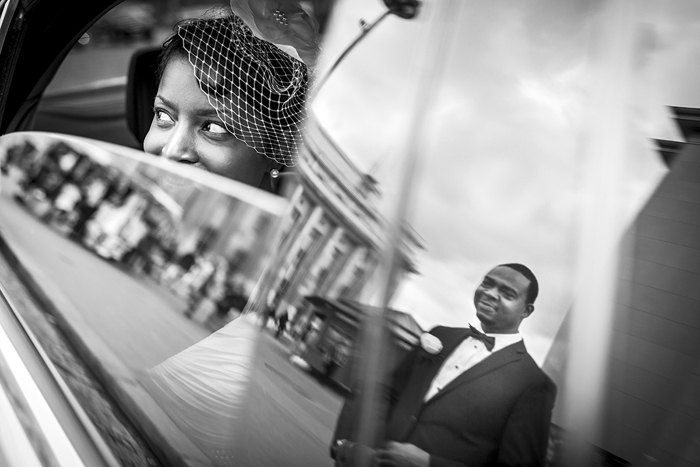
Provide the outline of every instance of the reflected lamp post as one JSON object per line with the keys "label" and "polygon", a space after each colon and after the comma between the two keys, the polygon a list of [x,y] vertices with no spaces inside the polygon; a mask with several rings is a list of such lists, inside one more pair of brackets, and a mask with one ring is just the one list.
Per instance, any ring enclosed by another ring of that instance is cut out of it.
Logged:
{"label": "reflected lamp post", "polygon": [[417,16],[421,4],[420,0],[382,0],[387,8],[373,23],[367,23],[363,20],[360,20],[361,32],[355,39],[341,54],[333,63],[325,75],[318,80],[309,99],[309,104],[315,97],[333,72],[344,59],[367,34],[383,21],[388,15],[394,15],[404,19],[412,19]]}

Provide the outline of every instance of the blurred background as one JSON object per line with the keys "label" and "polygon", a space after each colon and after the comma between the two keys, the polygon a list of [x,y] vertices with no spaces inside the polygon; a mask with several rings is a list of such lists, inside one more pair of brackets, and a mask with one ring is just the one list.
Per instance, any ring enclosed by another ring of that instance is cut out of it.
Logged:
{"label": "blurred background", "polygon": [[[82,146],[64,138],[5,138],[2,195],[3,283],[12,283],[37,310],[25,313],[69,381],[123,465],[281,465],[331,465],[328,450],[335,419],[364,359],[394,358],[414,346],[421,334],[436,325],[477,325],[472,296],[483,275],[496,264],[520,261],[533,269],[542,287],[535,311],[521,328],[529,352],[559,387],[548,458],[551,466],[574,465],[566,453],[576,453],[579,465],[700,466],[699,280],[700,196],[698,154],[700,103],[698,83],[700,7],[691,1],[639,1],[425,2],[414,20],[387,15],[331,73],[335,59],[387,9],[381,0],[325,1],[306,1],[319,20],[323,41],[305,135],[307,144],[297,170],[284,176],[284,210],[273,201],[246,209],[221,180],[199,204],[162,193],[117,162],[98,158],[104,151],[143,157],[108,145]],[[82,35],[45,91],[34,120],[34,130],[81,136],[140,150],[140,143],[126,123],[130,60],[135,51],[157,49],[178,20],[198,16],[215,5],[201,1],[121,2]],[[211,336],[247,310],[257,311],[254,367],[245,412],[222,413],[223,432],[238,438],[223,448],[240,453],[236,460],[217,458],[219,446],[177,421],[172,404],[143,378],[146,371]],[[363,356],[364,325],[382,315],[388,330],[380,355]]]}

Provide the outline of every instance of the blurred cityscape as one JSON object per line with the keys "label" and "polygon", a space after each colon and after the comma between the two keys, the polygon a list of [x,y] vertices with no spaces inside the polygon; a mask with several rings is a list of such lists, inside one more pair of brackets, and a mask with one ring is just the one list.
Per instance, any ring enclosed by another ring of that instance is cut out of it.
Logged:
{"label": "blurred cityscape", "polygon": [[[381,192],[372,177],[361,173],[313,121],[307,132],[307,145],[298,172],[289,173],[290,205],[279,226],[264,212],[216,191],[199,188],[171,192],[159,185],[159,173],[148,167],[126,170],[116,161],[102,161],[63,141],[54,142],[44,148],[30,137],[8,148],[3,163],[3,172],[15,180],[14,199],[42,221],[99,256],[122,268],[146,277],[168,288],[188,304],[185,315],[215,331],[243,311],[265,267],[269,272],[260,286],[266,295],[253,308],[279,323],[284,322],[294,337],[318,340],[322,352],[331,353],[339,345],[346,354],[355,339],[357,329],[329,327],[324,314],[313,314],[308,297],[323,297],[329,301],[367,303],[380,281],[379,255],[386,245],[382,235],[387,226],[376,206]],[[401,250],[401,271],[390,284],[390,297],[406,274],[415,273],[410,252],[421,245],[408,227]],[[269,256],[270,229],[280,228],[277,252]],[[422,331],[413,318],[406,315],[414,339]],[[175,185],[185,185],[190,181],[182,180]],[[351,318],[356,325],[360,314]]]}
{"label": "blurred cityscape", "polygon": [[[147,453],[137,462],[133,447],[138,443],[125,435],[117,420],[101,411],[113,401],[135,424],[138,435],[167,452],[158,456],[169,465],[184,456],[194,455],[167,425],[154,426],[158,403],[148,403],[136,376],[194,344],[242,313],[266,264],[270,264],[263,295],[252,306],[271,340],[262,339],[260,356],[278,385],[292,388],[271,403],[295,407],[295,423],[291,427],[277,419],[278,414],[259,420],[260,430],[298,442],[294,453],[265,449],[267,456],[284,456],[289,465],[323,465],[331,462],[326,451],[342,396],[348,390],[353,369],[353,345],[364,316],[373,310],[364,304],[375,291],[380,250],[385,247],[382,233],[386,225],[376,206],[382,193],[372,177],[359,171],[317,125],[312,125],[302,167],[283,176],[288,194],[288,212],[281,220],[227,195],[198,185],[188,191],[162,183],[162,177],[146,164],[137,168],[69,140],[38,134],[5,147],[2,164],[3,245],[10,249],[15,266],[45,313],[32,315],[31,326],[44,337],[51,359],[65,365],[66,377],[115,453],[127,465],[154,464],[153,455]],[[36,116],[34,130],[89,137],[137,149],[141,145],[126,124],[129,61],[136,50],[157,49],[178,19],[198,16],[212,5],[200,2],[125,2],[98,21],[76,44],[45,93]],[[404,351],[415,343],[422,330],[410,315],[391,309],[389,319],[396,350]],[[410,249],[420,247],[420,240],[407,227],[400,261],[402,272],[390,286],[395,291],[403,276],[415,272]],[[104,399],[87,390],[84,383],[93,376],[109,397]],[[322,436],[311,443],[304,433],[317,424],[323,427]],[[322,403],[323,411],[304,405],[308,393]],[[251,454],[263,450],[264,437],[249,446]],[[80,359],[90,368],[88,378],[77,370]],[[266,244],[275,230],[278,234],[276,248]],[[315,2],[326,15],[329,2]],[[58,326],[54,334],[40,331],[51,325]],[[76,350],[76,360],[65,349]]]}

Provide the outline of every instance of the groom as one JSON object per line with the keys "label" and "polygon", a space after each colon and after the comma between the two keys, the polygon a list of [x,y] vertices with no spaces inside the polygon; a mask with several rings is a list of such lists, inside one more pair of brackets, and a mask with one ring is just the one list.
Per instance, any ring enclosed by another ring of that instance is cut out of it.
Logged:
{"label": "groom", "polygon": [[393,376],[390,389],[388,421],[383,449],[373,450],[344,439],[351,436],[355,424],[353,400],[345,404],[338,421],[331,451],[337,465],[354,465],[358,458],[371,459],[371,466],[451,467],[466,466],[539,466],[544,465],[551,414],[556,394],[556,386],[542,371],[527,352],[519,331],[520,323],[533,312],[538,290],[537,280],[529,268],[521,264],[512,263],[498,266],[488,272],[475,292],[474,303],[484,334],[473,328],[436,327],[421,338],[421,343],[401,364]]}

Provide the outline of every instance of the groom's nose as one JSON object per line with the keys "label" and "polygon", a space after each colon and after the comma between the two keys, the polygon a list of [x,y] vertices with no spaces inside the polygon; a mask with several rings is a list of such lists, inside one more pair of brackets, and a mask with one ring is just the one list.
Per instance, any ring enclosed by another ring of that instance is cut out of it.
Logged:
{"label": "groom's nose", "polygon": [[484,288],[483,292],[487,297],[496,299],[497,297],[498,299],[498,292],[496,287],[487,287],[485,288]]}

